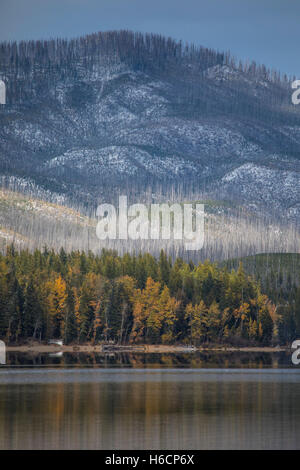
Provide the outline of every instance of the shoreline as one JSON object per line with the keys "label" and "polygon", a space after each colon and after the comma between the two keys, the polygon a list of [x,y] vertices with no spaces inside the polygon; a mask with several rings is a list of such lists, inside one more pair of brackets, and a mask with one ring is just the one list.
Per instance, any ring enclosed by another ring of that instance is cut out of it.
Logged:
{"label": "shoreline", "polygon": [[219,346],[207,347],[194,347],[170,345],[154,345],[118,346],[114,345],[107,347],[104,349],[102,345],[62,345],[64,346],[54,345],[36,344],[31,345],[27,345],[6,346],[6,352],[12,352],[35,353],[56,353],[60,352],[77,353],[98,353],[103,354],[118,353],[141,353],[146,354],[161,353],[186,353],[190,354],[198,352],[270,352],[268,353],[290,351],[290,348],[286,346],[274,347],[262,347],[258,346],[248,347]]}

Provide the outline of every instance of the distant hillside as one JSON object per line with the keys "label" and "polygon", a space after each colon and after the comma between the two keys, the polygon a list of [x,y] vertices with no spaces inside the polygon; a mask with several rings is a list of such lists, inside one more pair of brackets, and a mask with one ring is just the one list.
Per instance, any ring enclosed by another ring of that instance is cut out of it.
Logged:
{"label": "distant hillside", "polygon": [[[61,202],[51,203],[40,198],[0,188],[0,251],[5,252],[7,246],[13,243],[16,248],[42,249],[46,246],[59,251],[62,246],[68,253],[72,250],[90,250],[95,253],[99,253],[103,248],[116,250],[120,253],[131,252],[150,252],[158,257],[162,248],[174,258],[180,256],[186,260],[201,261],[208,259],[215,261],[234,258],[237,254],[241,256],[258,251],[271,252],[277,249],[284,251],[300,251],[300,241],[299,232],[293,227],[282,227],[271,222],[266,219],[259,221],[239,206],[228,203],[204,199],[200,201],[205,207],[205,227],[204,248],[198,251],[186,251],[184,244],[185,240],[136,240],[121,240],[99,241],[96,235],[97,218],[94,211],[89,213],[82,207],[76,209],[68,207]],[[238,267],[238,261],[228,261],[229,266]],[[254,265],[251,273],[256,274],[257,269]],[[262,261],[261,266],[267,272]],[[184,200],[181,202],[194,202]]]}
{"label": "distant hillside", "polygon": [[13,244],[17,248],[26,248],[33,249],[38,247],[42,248],[46,246],[57,249],[64,247],[68,252],[72,249],[89,250],[89,238],[96,238],[95,233],[96,221],[91,219],[68,207],[57,204],[47,202],[18,193],[5,190],[0,190],[0,250],[5,252],[7,246]]}
{"label": "distant hillside", "polygon": [[264,253],[266,254],[261,254],[234,259],[227,261],[221,264],[225,266],[230,270],[238,268],[240,262],[242,262],[244,270],[249,274],[254,276],[261,282],[262,286],[269,289],[271,288],[270,284],[274,282],[274,286],[278,291],[280,288],[285,289],[291,289],[293,285],[299,286],[300,282],[300,253]]}

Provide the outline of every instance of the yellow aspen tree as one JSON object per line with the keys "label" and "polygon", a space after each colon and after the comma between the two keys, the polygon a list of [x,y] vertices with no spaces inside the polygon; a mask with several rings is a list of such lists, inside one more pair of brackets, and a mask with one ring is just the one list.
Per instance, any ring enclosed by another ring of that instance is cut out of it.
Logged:
{"label": "yellow aspen tree", "polygon": [[188,304],[186,308],[186,312],[185,317],[189,321],[190,333],[191,342],[197,344],[202,341],[207,339],[208,321],[207,312],[207,307],[201,299],[200,303],[193,306],[192,304]]}
{"label": "yellow aspen tree", "polygon": [[101,320],[100,316],[101,304],[100,300],[96,303],[95,310],[95,315],[93,327],[93,341],[94,345],[96,343],[97,335],[98,331],[101,326]]}
{"label": "yellow aspen tree", "polygon": [[218,336],[220,330],[221,324],[221,313],[219,307],[219,305],[214,301],[211,305],[208,310],[208,329],[209,339],[211,339],[216,340]]}
{"label": "yellow aspen tree", "polygon": [[133,310],[133,324],[131,333],[130,338],[130,342],[134,343],[140,341],[144,337],[145,323],[145,305],[144,305],[142,293],[140,289],[136,289]]}
{"label": "yellow aspen tree", "polygon": [[80,315],[79,311],[80,307],[80,296],[76,287],[74,287],[72,288],[74,299],[74,311],[76,327],[77,335],[77,340],[79,340],[80,321]]}
{"label": "yellow aspen tree", "polygon": [[146,335],[150,341],[154,341],[157,342],[160,338],[160,333],[162,328],[163,320],[163,315],[161,311],[159,302],[161,285],[159,282],[155,282],[152,278],[148,278],[146,284],[143,294],[145,306],[146,326],[147,328]]}
{"label": "yellow aspen tree", "polygon": [[257,339],[258,331],[257,321],[250,318],[249,325],[249,338],[253,340],[255,340]]}
{"label": "yellow aspen tree", "polygon": [[176,322],[176,313],[179,303],[175,299],[170,296],[169,288],[165,286],[162,291],[159,300],[159,305],[160,313],[162,318],[163,330],[162,334],[161,339],[163,343],[171,343],[175,339],[173,335],[175,322]]}
{"label": "yellow aspen tree", "polygon": [[49,313],[50,313],[52,328],[53,335],[56,337],[63,337],[64,332],[64,328],[65,316],[67,312],[67,303],[66,305],[67,297],[66,281],[60,276],[50,283],[50,293],[48,297]]}

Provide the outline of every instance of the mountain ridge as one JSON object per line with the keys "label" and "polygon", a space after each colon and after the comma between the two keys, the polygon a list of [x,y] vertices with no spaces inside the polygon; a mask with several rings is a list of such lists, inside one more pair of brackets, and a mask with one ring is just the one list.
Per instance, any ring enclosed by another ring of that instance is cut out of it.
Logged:
{"label": "mountain ridge", "polygon": [[[129,191],[142,199],[149,188],[156,192],[156,185],[163,188],[166,196],[173,191],[173,184],[181,187],[180,192],[195,199],[203,194],[243,204],[255,212],[273,213],[277,210],[284,217],[296,222],[300,219],[299,200],[300,110],[291,103],[291,83],[289,79],[254,63],[237,65],[231,55],[199,47],[190,46],[156,35],[144,35],[127,31],[94,34],[68,41],[58,40],[0,44],[0,69],[7,80],[7,105],[0,108],[0,169],[3,185],[26,192],[26,186],[41,188],[40,192],[74,205],[78,203],[96,206],[100,199],[112,200],[119,191]],[[278,185],[278,181],[283,181],[283,192]]]}

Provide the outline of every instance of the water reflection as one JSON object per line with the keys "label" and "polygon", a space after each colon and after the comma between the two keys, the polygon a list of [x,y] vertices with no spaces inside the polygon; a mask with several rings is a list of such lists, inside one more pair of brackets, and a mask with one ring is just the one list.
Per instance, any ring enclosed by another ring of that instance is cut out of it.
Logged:
{"label": "water reflection", "polygon": [[[224,369],[226,363],[219,357],[198,355],[194,357],[166,355],[136,355],[102,357],[93,355],[52,358],[43,356],[33,359],[41,362],[39,367],[28,367],[28,358],[10,357],[10,361],[23,361],[23,367],[0,368],[0,449],[225,449],[299,449],[300,415],[300,369],[278,369],[284,358],[280,355],[275,357],[276,361],[254,356],[245,360],[240,354],[240,369]],[[231,367],[236,363],[232,356],[228,360]],[[74,366],[64,367],[66,361]],[[183,369],[175,368],[186,363]]]}
{"label": "water reflection", "polygon": [[291,360],[291,355],[290,351],[269,353],[255,352],[226,352],[222,351],[216,352],[213,351],[209,352],[203,352],[180,354],[169,353],[163,354],[123,353],[112,353],[108,354],[92,353],[63,353],[59,352],[54,354],[39,354],[11,352],[7,353],[7,367],[34,366],[42,367],[46,366],[69,367],[106,367],[147,368],[167,367],[194,368],[282,368],[293,367]]}

